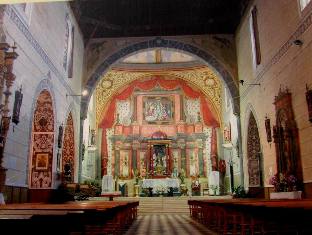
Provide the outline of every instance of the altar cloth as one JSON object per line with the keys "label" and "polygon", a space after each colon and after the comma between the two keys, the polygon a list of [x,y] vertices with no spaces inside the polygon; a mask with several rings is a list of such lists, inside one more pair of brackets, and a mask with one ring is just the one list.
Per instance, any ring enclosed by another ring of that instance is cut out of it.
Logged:
{"label": "altar cloth", "polygon": [[142,188],[152,188],[153,193],[157,193],[157,191],[168,191],[170,187],[175,188],[179,188],[180,186],[179,180],[174,178],[165,178],[163,179],[144,179],[142,183]]}

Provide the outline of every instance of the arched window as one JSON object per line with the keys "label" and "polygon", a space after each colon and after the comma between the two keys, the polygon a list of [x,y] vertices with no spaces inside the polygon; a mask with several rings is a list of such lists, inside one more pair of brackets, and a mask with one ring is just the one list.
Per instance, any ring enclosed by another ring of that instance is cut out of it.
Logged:
{"label": "arched window", "polygon": [[74,27],[72,24],[72,23],[69,18],[69,16],[67,13],[66,18],[66,23],[65,42],[65,50],[63,62],[63,66],[65,70],[67,73],[68,78],[72,78],[73,74],[73,56],[74,38]]}
{"label": "arched window", "polygon": [[305,9],[304,8],[308,5],[311,0],[300,0],[300,5],[301,11]]}

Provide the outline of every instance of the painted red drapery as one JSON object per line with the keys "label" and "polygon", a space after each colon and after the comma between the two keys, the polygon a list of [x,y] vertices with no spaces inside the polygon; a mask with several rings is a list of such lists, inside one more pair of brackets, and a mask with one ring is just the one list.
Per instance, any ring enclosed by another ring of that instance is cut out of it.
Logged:
{"label": "painted red drapery", "polygon": [[127,88],[126,88],[118,94],[115,95],[106,110],[106,113],[99,127],[103,129],[102,140],[102,149],[101,153],[102,157],[102,175],[107,174],[107,152],[106,129],[113,126],[115,118],[116,104],[117,100],[125,100],[129,98],[133,92],[135,88],[147,91],[153,89],[157,84],[161,87],[166,90],[173,90],[179,87],[183,90],[184,94],[189,98],[195,99],[200,98],[201,110],[203,117],[204,124],[208,126],[216,127],[220,126],[218,122],[211,111],[203,93],[196,91],[191,87],[184,81],[171,79],[165,79],[161,77],[155,77],[154,79],[141,81],[137,80],[129,84]]}

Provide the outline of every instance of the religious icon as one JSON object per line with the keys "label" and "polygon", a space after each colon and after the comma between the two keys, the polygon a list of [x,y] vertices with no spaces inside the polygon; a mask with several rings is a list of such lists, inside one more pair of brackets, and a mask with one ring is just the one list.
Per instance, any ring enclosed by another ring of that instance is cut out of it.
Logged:
{"label": "religious icon", "polygon": [[13,110],[12,121],[14,123],[17,125],[19,122],[20,110],[23,98],[22,89],[21,87],[20,90],[16,90],[15,93],[15,98]]}
{"label": "religious icon", "polygon": [[164,145],[154,145],[153,148],[153,162],[154,174],[157,175],[163,175],[165,172],[166,174],[166,146]]}
{"label": "religious icon", "polygon": [[171,97],[144,97],[143,106],[143,110],[144,120],[148,122],[167,122],[172,120],[173,116],[173,101],[169,98]]}
{"label": "religious icon", "polygon": [[36,170],[48,170],[49,154],[47,153],[38,153],[37,152],[35,160],[36,158],[35,164]]}

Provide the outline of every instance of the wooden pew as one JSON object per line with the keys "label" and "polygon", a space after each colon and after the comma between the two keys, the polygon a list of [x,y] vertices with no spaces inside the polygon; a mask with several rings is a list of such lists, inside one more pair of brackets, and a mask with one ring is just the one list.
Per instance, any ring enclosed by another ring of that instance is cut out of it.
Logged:
{"label": "wooden pew", "polygon": [[265,234],[269,233],[278,234],[292,233],[294,234],[300,232],[306,234],[312,234],[312,228],[310,224],[312,220],[312,200],[266,200],[244,199],[235,199],[231,200],[209,200],[203,201],[193,200],[189,200],[190,209],[190,213],[193,218],[204,224],[220,234],[252,234],[256,233]]}
{"label": "wooden pew", "polygon": [[2,231],[7,230],[11,232],[7,234],[19,234],[23,233],[34,234],[69,234],[73,233],[78,234],[120,234],[122,230],[131,224],[137,215],[137,210],[138,202],[71,202],[73,203],[59,204],[36,204],[32,203],[24,204],[10,204],[0,206],[0,226]]}

